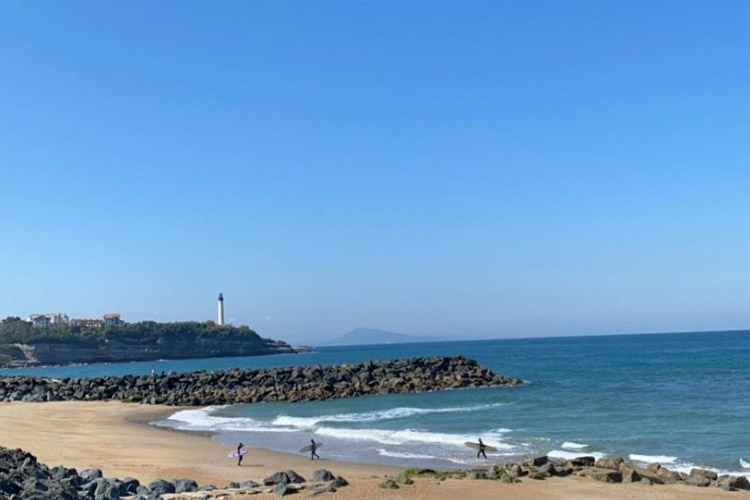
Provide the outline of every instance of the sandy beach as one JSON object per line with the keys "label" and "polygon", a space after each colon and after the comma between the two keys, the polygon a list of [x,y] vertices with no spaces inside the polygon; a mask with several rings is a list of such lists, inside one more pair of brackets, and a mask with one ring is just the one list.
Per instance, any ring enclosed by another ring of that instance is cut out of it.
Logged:
{"label": "sandy beach", "polygon": [[47,403],[13,403],[0,405],[0,444],[12,448],[21,448],[32,453],[49,466],[61,464],[80,469],[98,467],[109,477],[135,477],[144,482],[159,478],[193,478],[201,484],[213,484],[220,487],[231,481],[260,480],[278,470],[293,469],[308,478],[315,469],[326,468],[350,481],[351,485],[327,496],[340,499],[387,498],[429,499],[450,498],[494,499],[501,498],[528,499],[585,499],[604,498],[613,500],[643,498],[664,499],[750,499],[750,492],[726,492],[715,488],[703,489],[681,485],[663,486],[645,486],[638,484],[605,484],[578,477],[548,479],[543,481],[525,479],[520,484],[507,484],[491,481],[417,479],[413,486],[405,486],[398,490],[384,490],[377,487],[387,475],[397,475],[403,469],[383,466],[323,460],[312,462],[304,457],[251,447],[242,467],[226,457],[231,448],[215,442],[207,435],[174,431],[148,425],[180,409],[175,407],[150,406],[115,402],[51,402]]}

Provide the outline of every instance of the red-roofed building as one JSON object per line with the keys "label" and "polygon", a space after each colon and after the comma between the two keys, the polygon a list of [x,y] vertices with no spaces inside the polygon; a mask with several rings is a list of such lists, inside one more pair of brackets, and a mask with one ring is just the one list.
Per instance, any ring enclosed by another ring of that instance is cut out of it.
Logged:
{"label": "red-roofed building", "polygon": [[123,324],[124,323],[121,319],[121,317],[120,313],[108,313],[103,316],[105,325],[114,325],[114,326]]}

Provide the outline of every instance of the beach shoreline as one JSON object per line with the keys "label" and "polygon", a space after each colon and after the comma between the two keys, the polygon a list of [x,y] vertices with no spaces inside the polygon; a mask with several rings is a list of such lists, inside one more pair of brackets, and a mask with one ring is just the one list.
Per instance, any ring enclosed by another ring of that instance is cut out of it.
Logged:
{"label": "beach shoreline", "polygon": [[176,430],[150,424],[164,418],[183,408],[107,402],[49,402],[45,403],[7,403],[0,405],[0,445],[10,448],[21,448],[37,456],[40,461],[52,466],[60,464],[81,470],[92,467],[101,468],[107,477],[135,477],[145,483],[158,478],[192,478],[202,485],[212,484],[220,488],[232,481],[261,480],[274,472],[291,469],[309,478],[313,470],[324,468],[347,479],[351,485],[329,495],[339,498],[422,498],[426,499],[471,497],[475,499],[498,498],[499,494],[507,493],[518,499],[585,499],[602,498],[616,500],[639,497],[669,500],[721,498],[750,499],[750,491],[728,492],[715,488],[697,488],[684,485],[646,486],[639,484],[607,484],[580,477],[552,478],[542,481],[527,479],[518,484],[504,484],[498,481],[417,479],[415,485],[402,487],[398,490],[384,490],[377,487],[387,476],[395,476],[404,469],[380,465],[329,460],[311,461],[307,457],[259,448],[250,448],[242,468],[226,456],[232,449],[211,439],[212,433]]}

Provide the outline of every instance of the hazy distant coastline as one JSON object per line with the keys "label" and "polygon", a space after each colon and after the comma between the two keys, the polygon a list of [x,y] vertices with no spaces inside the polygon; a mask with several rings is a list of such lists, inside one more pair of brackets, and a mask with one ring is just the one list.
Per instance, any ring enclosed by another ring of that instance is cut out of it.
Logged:
{"label": "hazy distant coastline", "polygon": [[440,337],[405,334],[380,329],[359,327],[349,332],[326,343],[326,345],[336,346],[385,344],[402,343],[437,342],[448,340]]}

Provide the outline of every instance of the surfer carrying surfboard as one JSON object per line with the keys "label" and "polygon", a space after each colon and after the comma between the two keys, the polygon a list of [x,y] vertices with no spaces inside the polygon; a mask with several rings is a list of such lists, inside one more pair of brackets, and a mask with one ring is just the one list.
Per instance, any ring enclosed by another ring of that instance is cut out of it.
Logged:
{"label": "surfer carrying surfboard", "polygon": [[486,452],[485,454],[486,447],[481,438],[479,438],[478,442],[479,446],[477,454],[477,459],[479,459],[480,455],[485,459],[487,459]]}
{"label": "surfer carrying surfboard", "polygon": [[243,447],[244,449],[244,443],[240,442],[237,448],[238,462],[237,466],[240,466],[244,456],[244,453],[242,453]]}
{"label": "surfer carrying surfboard", "polygon": [[316,454],[317,445],[313,438],[311,441],[310,449],[311,455],[311,460],[313,460],[317,457],[320,461],[320,457]]}

